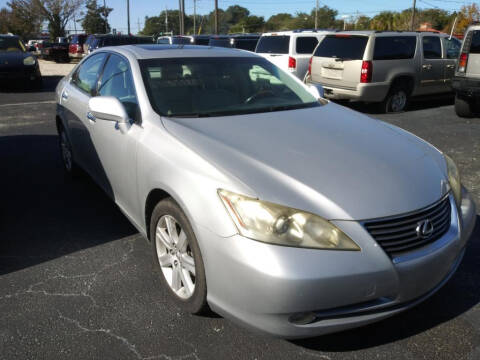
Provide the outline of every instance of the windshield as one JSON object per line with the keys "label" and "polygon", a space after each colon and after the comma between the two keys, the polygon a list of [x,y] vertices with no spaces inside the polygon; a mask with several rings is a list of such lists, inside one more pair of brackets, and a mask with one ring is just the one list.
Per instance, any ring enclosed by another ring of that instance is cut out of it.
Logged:
{"label": "windshield", "polygon": [[211,46],[220,47],[224,47],[228,48],[232,47],[231,43],[229,38],[223,38],[219,39],[211,38],[209,42],[210,47]]}
{"label": "windshield", "polygon": [[316,50],[314,56],[318,57],[335,58],[351,60],[362,60],[363,58],[368,38],[367,36],[334,35],[332,36],[327,36],[321,41]]}
{"label": "windshield", "polygon": [[172,40],[172,44],[191,44],[191,39],[186,37],[173,37]]}
{"label": "windshield", "polygon": [[153,107],[160,115],[172,117],[204,117],[266,112],[294,109],[309,107],[320,106],[318,101],[300,84],[288,74],[265,59],[261,58],[239,57],[241,58],[226,57],[224,58],[187,58],[153,59],[139,61],[144,81],[150,101]]}
{"label": "windshield", "polygon": [[24,45],[20,42],[18,38],[14,37],[0,37],[0,51],[14,52],[19,51],[25,52],[25,50]]}
{"label": "windshield", "polygon": [[259,41],[256,50],[257,53],[284,54],[288,54],[289,52],[290,36],[262,36]]}

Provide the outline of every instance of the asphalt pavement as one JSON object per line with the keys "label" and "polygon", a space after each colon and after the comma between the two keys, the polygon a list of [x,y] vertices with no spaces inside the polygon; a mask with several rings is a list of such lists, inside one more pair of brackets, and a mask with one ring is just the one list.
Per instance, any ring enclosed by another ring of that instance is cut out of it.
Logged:
{"label": "asphalt pavement", "polygon": [[[150,246],[136,231],[111,201],[86,176],[73,182],[66,179],[62,171],[54,121],[55,104],[52,91],[59,78],[46,78],[46,88],[43,92],[0,91],[0,258],[0,359],[344,359],[480,359],[480,220],[463,262],[454,277],[434,296],[415,308],[382,322],[346,332],[300,341],[286,341],[252,333],[214,314],[194,316],[183,313],[172,303],[160,286],[158,275],[154,270]],[[450,155],[458,162],[465,183],[480,205],[480,119],[459,119],[454,113],[451,96],[414,103],[409,112],[392,115],[371,115],[399,126],[427,140]],[[365,112],[372,112],[367,108],[359,108]]]}

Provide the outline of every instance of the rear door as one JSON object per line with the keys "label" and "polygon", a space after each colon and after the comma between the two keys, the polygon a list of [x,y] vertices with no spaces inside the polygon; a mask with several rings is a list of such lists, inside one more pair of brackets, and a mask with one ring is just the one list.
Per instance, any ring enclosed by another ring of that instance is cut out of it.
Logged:
{"label": "rear door", "polygon": [[256,48],[255,52],[262,56],[266,58],[274,64],[279,67],[285,70],[288,70],[290,43],[291,39],[290,35],[277,35],[273,34],[271,35],[265,35],[261,36]]}
{"label": "rear door", "polygon": [[312,56],[315,49],[319,42],[317,36],[311,35],[306,36],[301,35],[296,37],[293,57],[295,58],[296,62],[296,68],[293,73],[299,78],[303,80],[307,72],[309,64],[310,59]]}
{"label": "rear door", "polygon": [[451,87],[451,81],[454,75],[456,66],[460,51],[461,43],[458,39],[454,38],[443,37],[442,39],[444,56],[445,62],[444,75],[444,79],[446,86]]}
{"label": "rear door", "polygon": [[444,81],[444,73],[445,61],[443,57],[441,40],[439,36],[422,36],[422,49],[423,55],[421,68],[420,83],[420,89],[421,94],[431,94],[445,91],[446,87]]}
{"label": "rear door", "polygon": [[360,81],[362,64],[369,37],[368,35],[359,35],[338,34],[334,35],[327,35],[320,43],[315,51],[312,61],[312,72],[311,77],[313,82],[316,82],[326,86],[339,87],[341,88],[355,90]]}

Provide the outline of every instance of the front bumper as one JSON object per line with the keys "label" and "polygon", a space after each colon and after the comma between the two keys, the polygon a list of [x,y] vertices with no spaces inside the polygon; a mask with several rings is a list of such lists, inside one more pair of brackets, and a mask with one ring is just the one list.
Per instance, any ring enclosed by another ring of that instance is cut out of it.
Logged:
{"label": "front bumper", "polygon": [[334,100],[345,100],[369,102],[380,102],[384,100],[387,95],[391,85],[387,83],[375,83],[359,84],[355,87],[346,87],[335,85],[323,84],[310,81],[313,83],[322,85],[324,89],[326,98]]}
{"label": "front bumper", "polygon": [[38,64],[33,66],[27,66],[9,67],[5,68],[0,66],[0,82],[4,82],[12,80],[34,81],[42,77],[41,75]]}
{"label": "front bumper", "polygon": [[[453,206],[450,230],[440,239],[401,258],[389,258],[357,221],[335,221],[336,225],[363,247],[361,252],[314,250],[270,245],[244,238],[238,235],[222,239],[202,227],[196,230],[205,264],[208,292],[207,300],[213,310],[250,328],[279,337],[288,338],[312,337],[356,327],[386,318],[412,307],[435,293],[454,273],[462,259],[466,244],[474,228],[476,216],[475,206],[469,194],[465,190],[460,213]],[[307,323],[302,320],[306,316],[310,318]]]}

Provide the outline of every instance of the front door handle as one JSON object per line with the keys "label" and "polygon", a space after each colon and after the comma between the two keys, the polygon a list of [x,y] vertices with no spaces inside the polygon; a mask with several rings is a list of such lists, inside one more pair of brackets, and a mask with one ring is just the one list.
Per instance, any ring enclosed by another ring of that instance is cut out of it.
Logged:
{"label": "front door handle", "polygon": [[446,68],[452,69],[456,67],[455,66],[454,64],[449,64],[445,66],[447,67]]}
{"label": "front door handle", "polygon": [[68,99],[68,95],[67,91],[63,90],[65,91],[63,91],[61,96],[63,100],[67,100]]}
{"label": "front door handle", "polygon": [[96,122],[96,118],[91,112],[87,112],[87,119],[93,122]]}
{"label": "front door handle", "polygon": [[422,64],[422,69],[427,70],[431,70],[432,66],[431,64],[424,64],[423,66]]}

